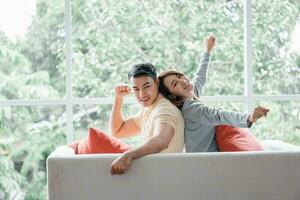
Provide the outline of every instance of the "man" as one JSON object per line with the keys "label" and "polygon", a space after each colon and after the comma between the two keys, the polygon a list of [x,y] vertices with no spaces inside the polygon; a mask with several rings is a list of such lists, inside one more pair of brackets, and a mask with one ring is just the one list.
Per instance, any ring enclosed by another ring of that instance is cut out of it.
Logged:
{"label": "man", "polygon": [[[132,161],[143,156],[155,153],[175,153],[183,151],[184,141],[184,121],[181,112],[170,102],[161,95],[158,90],[158,82],[156,70],[152,64],[141,64],[133,67],[128,74],[128,77],[132,87],[121,85],[115,87],[115,97],[110,120],[111,129],[113,136],[121,138],[133,136],[138,134],[142,134],[146,137],[146,141],[141,146],[124,153],[111,164],[111,174],[123,174],[129,168]],[[142,112],[138,115],[125,119],[123,118],[122,111],[123,98],[131,92],[133,92],[137,100],[143,107]]]}

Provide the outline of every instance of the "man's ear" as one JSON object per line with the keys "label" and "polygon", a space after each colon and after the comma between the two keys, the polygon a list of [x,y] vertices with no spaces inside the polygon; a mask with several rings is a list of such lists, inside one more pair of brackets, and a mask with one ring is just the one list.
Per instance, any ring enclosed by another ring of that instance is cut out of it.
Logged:
{"label": "man's ear", "polygon": [[156,78],[155,82],[158,86],[159,84],[159,78]]}

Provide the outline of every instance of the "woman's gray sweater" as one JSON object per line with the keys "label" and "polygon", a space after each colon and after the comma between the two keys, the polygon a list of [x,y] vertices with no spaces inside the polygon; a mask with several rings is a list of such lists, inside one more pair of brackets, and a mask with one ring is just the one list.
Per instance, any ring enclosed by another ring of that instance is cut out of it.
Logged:
{"label": "woman's gray sweater", "polygon": [[[247,121],[249,114],[242,113],[223,110],[221,109],[211,108],[203,104],[197,100],[189,99],[185,101],[181,110],[185,121],[185,144],[186,152],[212,152],[219,151],[215,138],[215,125],[229,125],[237,127],[247,127]],[[202,93],[204,84],[205,84],[207,71],[210,59],[210,53],[205,53],[202,57],[193,81],[195,94],[196,93],[199,97]]]}

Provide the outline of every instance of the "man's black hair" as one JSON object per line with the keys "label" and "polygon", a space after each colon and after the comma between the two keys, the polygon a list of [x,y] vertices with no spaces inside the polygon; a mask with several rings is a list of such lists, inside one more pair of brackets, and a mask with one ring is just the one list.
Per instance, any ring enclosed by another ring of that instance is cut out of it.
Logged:
{"label": "man's black hair", "polygon": [[140,77],[141,76],[148,76],[152,78],[154,80],[156,80],[157,76],[157,73],[155,67],[150,63],[142,63],[144,64],[139,64],[132,67],[130,71],[128,73],[128,79],[130,80],[131,77],[136,78]]}

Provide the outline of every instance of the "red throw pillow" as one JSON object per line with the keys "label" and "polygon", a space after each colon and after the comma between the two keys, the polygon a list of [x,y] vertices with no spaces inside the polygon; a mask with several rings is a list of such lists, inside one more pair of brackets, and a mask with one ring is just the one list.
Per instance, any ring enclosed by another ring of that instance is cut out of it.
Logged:
{"label": "red throw pillow", "polygon": [[258,141],[247,128],[239,128],[226,125],[218,125],[216,128],[216,140],[219,147],[220,151],[262,151],[263,149],[259,142]]}
{"label": "red throw pillow", "polygon": [[101,131],[94,128],[90,128],[87,137],[83,139],[67,145],[75,150],[75,154],[88,154],[107,153],[122,153],[130,149],[131,149],[131,147],[120,140],[114,137],[104,133]]}

